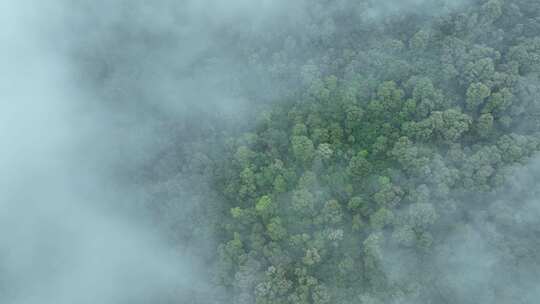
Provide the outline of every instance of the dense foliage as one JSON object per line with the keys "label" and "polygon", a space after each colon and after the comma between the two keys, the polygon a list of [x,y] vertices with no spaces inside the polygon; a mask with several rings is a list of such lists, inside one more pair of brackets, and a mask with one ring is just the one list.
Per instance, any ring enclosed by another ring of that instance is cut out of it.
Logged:
{"label": "dense foliage", "polygon": [[[378,16],[377,20],[357,14],[360,4],[345,1],[330,5],[319,0],[310,13],[314,14],[312,36],[296,37],[293,32],[284,39],[282,50],[261,49],[252,51],[250,67],[261,65],[261,73],[296,80],[294,92],[260,112],[256,125],[249,132],[223,140],[225,159],[214,165],[214,184],[225,201],[215,227],[219,239],[217,283],[233,292],[233,303],[397,303],[406,299],[418,303],[475,303],[482,300],[473,292],[455,293],[459,279],[451,279],[431,261],[442,254],[451,255],[448,237],[467,236],[474,229],[469,215],[478,210],[490,212],[492,195],[505,183],[509,167],[526,160],[540,149],[538,99],[540,63],[540,5],[535,1],[513,1],[490,0],[469,3],[444,12]],[[520,290],[509,290],[499,282],[484,282],[482,296],[489,293],[497,303],[521,303]],[[495,274],[515,256],[511,253],[493,266]],[[304,56],[291,53],[308,50]],[[491,225],[502,225],[496,218]]]}
{"label": "dense foliage", "polygon": [[[527,162],[540,148],[540,2],[536,0],[404,1],[317,0],[292,6],[290,15],[279,15],[268,29],[232,22],[209,35],[222,54],[211,54],[194,62],[190,77],[200,77],[196,70],[231,72],[231,78],[208,81],[235,90],[234,94],[249,99],[249,107],[233,105],[232,113],[242,108],[243,114],[235,116],[205,109],[201,113],[193,111],[179,120],[175,113],[160,113],[164,125],[156,127],[167,141],[158,143],[162,153],[147,161],[144,170],[136,170],[144,196],[160,225],[166,228],[173,244],[180,244],[205,261],[217,292],[194,291],[194,303],[220,302],[254,304],[289,303],[535,303],[534,285],[540,278],[539,222],[527,218],[528,188],[515,181],[512,169]],[[187,105],[197,109],[197,99]]]}

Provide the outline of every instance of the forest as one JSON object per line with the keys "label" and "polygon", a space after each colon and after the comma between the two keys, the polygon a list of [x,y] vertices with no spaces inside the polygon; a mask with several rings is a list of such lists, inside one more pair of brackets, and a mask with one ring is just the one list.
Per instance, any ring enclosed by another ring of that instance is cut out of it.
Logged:
{"label": "forest", "polygon": [[[249,31],[238,42],[247,69],[253,69],[273,86],[264,88],[278,96],[278,100],[260,104],[253,115],[255,123],[216,135],[218,127],[201,136],[207,141],[186,149],[184,167],[190,177],[202,175],[217,198],[199,211],[212,223],[208,233],[220,243],[207,253],[209,261],[216,261],[213,281],[228,292],[231,303],[367,303],[535,303],[539,297],[539,225],[524,225],[518,214],[531,207],[538,217],[538,206],[523,207],[538,189],[509,184],[516,166],[527,163],[539,150],[540,1],[470,1],[456,6],[434,1],[397,9],[400,15],[381,6],[377,16],[369,16],[369,1],[317,1],[308,7],[309,24],[301,24],[300,34],[279,32],[253,37]],[[270,96],[259,90],[248,95],[255,99]],[[185,233],[188,238],[205,237],[196,230]],[[490,257],[475,257],[477,250],[487,250]]]}
{"label": "forest", "polygon": [[[78,161],[78,175],[95,170],[105,186],[86,187],[79,197],[100,189],[123,192],[106,200],[105,210],[119,210],[147,226],[178,256],[189,256],[195,272],[165,266],[191,283],[159,286],[158,291],[133,298],[95,298],[96,303],[372,304],[537,303],[540,298],[540,79],[540,0],[391,0],[229,1],[135,1],[101,2],[65,3],[70,16],[63,19],[64,35],[53,38],[74,70],[71,80],[96,101],[76,108],[85,113],[77,124],[100,116],[95,139],[76,152],[95,155]],[[0,277],[0,301],[7,303],[92,303],[78,300],[23,301],[9,283],[18,276]],[[144,262],[148,254],[127,265],[144,279],[125,279],[146,287]],[[7,249],[0,244],[0,260]]]}

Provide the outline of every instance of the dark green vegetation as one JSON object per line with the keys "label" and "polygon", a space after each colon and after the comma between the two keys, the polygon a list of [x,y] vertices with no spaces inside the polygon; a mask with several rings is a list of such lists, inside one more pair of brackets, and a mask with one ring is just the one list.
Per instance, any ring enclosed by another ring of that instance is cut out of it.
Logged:
{"label": "dark green vegetation", "polygon": [[[406,4],[394,11],[384,5],[372,9],[363,1],[338,1],[334,4],[323,0],[312,3],[297,31],[269,33],[265,36],[250,35],[249,30],[223,29],[222,39],[237,42],[238,56],[247,60],[238,78],[247,88],[243,94],[264,102],[252,106],[256,123],[220,129],[220,117],[192,137],[205,139],[183,144],[180,152],[161,157],[160,175],[175,176],[174,167],[190,178],[161,184],[154,191],[174,197],[175,189],[190,189],[195,201],[198,224],[182,231],[182,241],[216,240],[220,245],[201,247],[201,255],[214,262],[213,281],[226,291],[232,303],[317,303],[532,303],[529,284],[515,283],[525,278],[538,278],[538,253],[534,236],[539,227],[514,232],[504,214],[512,213],[512,198],[495,204],[502,197],[512,168],[529,160],[540,148],[540,82],[540,1],[511,0],[468,1],[444,9],[439,0],[417,5]],[[477,236],[496,259],[488,262],[478,256],[479,248],[464,249],[460,244],[472,244]],[[164,214],[180,214],[169,211],[175,207],[164,206]],[[529,266],[524,276],[522,262]],[[169,163],[183,159],[182,165]],[[463,255],[472,258],[462,263]]]}

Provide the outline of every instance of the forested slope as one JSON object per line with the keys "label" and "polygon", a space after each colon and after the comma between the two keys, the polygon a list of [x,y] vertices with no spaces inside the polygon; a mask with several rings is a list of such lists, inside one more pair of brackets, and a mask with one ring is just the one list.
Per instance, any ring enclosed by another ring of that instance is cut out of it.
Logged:
{"label": "forested slope", "polygon": [[[242,122],[218,115],[195,133],[186,125],[168,124],[163,128],[185,140],[147,165],[144,179],[158,180],[150,192],[173,237],[192,244],[213,268],[209,273],[224,302],[242,303],[535,303],[540,275],[537,219],[522,220],[528,212],[538,216],[534,182],[530,188],[522,186],[534,180],[536,163],[520,170],[540,148],[540,82],[540,2],[531,0],[447,1],[381,1],[317,1],[302,5],[266,30],[231,24],[217,31],[215,41],[231,54],[217,55],[202,63],[212,65],[224,58],[240,63],[227,85],[252,102]],[[188,212],[174,202],[175,193],[190,192],[195,210]],[[198,224],[182,226],[183,220]]]}

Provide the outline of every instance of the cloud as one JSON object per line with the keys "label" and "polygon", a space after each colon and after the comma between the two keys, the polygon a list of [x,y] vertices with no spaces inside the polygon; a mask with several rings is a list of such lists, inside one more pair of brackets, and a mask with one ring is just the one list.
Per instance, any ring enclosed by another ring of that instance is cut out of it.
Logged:
{"label": "cloud", "polygon": [[5,303],[164,303],[206,292],[207,288],[197,267],[198,259],[167,244],[147,222],[133,215],[143,211],[133,203],[137,198],[131,191],[131,186],[118,177],[120,170],[147,157],[124,157],[129,149],[146,155],[151,153],[146,125],[138,125],[139,134],[130,135],[135,129],[126,129],[121,120],[122,113],[111,113],[81,85],[69,53],[74,39],[66,28],[66,23],[69,5],[59,2],[49,5],[27,1],[9,1],[0,3],[0,25],[4,29],[0,35],[0,65],[2,69],[1,82],[0,141],[2,143],[0,189],[0,302]]}

